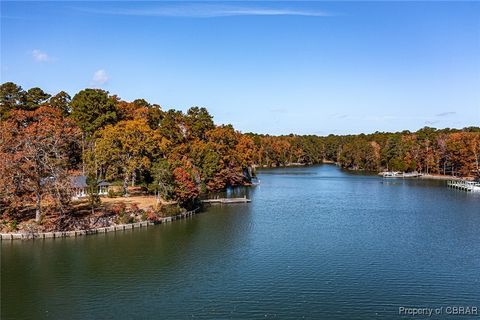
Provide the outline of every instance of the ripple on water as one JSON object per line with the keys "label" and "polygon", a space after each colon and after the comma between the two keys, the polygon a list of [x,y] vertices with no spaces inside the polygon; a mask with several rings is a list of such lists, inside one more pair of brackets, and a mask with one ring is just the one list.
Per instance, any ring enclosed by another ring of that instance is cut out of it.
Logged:
{"label": "ripple on water", "polygon": [[253,201],[247,205],[211,206],[206,213],[187,220],[140,231],[92,236],[74,239],[2,243],[2,318],[64,318],[75,319],[98,318],[133,319],[163,318],[168,319],[198,318],[211,319],[276,319],[395,319],[400,306],[478,305],[480,300],[480,232],[479,197],[450,190],[437,181],[398,181],[386,182],[375,176],[350,175],[333,166],[259,170],[261,186],[230,191],[237,196],[247,195]]}

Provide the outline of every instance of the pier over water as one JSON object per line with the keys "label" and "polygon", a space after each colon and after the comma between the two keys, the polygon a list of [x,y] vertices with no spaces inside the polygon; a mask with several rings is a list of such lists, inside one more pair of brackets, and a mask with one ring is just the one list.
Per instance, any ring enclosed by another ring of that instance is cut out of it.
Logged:
{"label": "pier over water", "polygon": [[447,186],[453,188],[466,191],[475,192],[480,192],[480,182],[469,181],[465,180],[451,180],[447,181]]}
{"label": "pier over water", "polygon": [[243,203],[247,203],[252,201],[245,196],[241,198],[224,198],[206,199],[201,201],[204,203],[219,203],[224,204]]}

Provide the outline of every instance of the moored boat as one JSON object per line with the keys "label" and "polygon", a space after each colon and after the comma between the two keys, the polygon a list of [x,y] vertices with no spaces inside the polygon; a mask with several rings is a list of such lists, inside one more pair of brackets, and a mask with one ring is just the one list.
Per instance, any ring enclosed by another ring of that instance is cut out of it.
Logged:
{"label": "moored boat", "polygon": [[382,174],[383,178],[397,178],[401,177],[401,173],[399,172],[390,172],[386,171],[388,172],[383,172]]}
{"label": "moored boat", "polygon": [[410,173],[391,171],[393,172],[386,171],[388,172],[383,172],[382,175],[383,178],[415,178],[420,177],[423,175],[417,172],[410,172]]}

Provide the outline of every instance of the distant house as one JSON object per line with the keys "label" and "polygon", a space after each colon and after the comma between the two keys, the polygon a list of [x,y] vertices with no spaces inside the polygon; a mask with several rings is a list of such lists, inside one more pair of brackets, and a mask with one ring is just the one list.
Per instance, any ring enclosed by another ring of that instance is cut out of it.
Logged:
{"label": "distant house", "polygon": [[72,183],[73,199],[79,199],[79,198],[87,196],[88,192],[87,191],[88,186],[86,182],[86,177],[84,176],[73,176],[72,178],[71,176]]}
{"label": "distant house", "polygon": [[[79,176],[73,176],[71,177],[72,185],[73,196],[72,198],[76,200],[80,198],[85,197],[88,195],[88,189],[87,180],[86,176],[81,175]],[[99,180],[97,183],[98,189],[98,194],[101,195],[107,195],[108,193],[108,189],[110,185],[111,184],[103,180]]]}
{"label": "distant house", "polygon": [[109,190],[109,187],[111,184],[103,180],[100,180],[98,183],[98,189],[99,187],[98,193],[101,195],[107,195]]}

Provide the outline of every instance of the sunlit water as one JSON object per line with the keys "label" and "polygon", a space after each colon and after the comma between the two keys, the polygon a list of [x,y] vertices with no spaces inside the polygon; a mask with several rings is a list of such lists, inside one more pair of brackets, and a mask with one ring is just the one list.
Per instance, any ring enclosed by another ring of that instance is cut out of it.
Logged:
{"label": "sunlit water", "polygon": [[[206,212],[187,220],[140,230],[68,239],[2,242],[1,254],[1,319],[182,319],[197,318],[220,319],[360,319],[425,318],[399,315],[399,306],[418,307],[480,306],[480,195],[449,189],[440,181],[406,180],[384,180],[376,176],[352,175],[330,165],[311,167],[261,170],[259,174],[260,186],[230,192],[230,196],[248,196],[252,203],[210,207]],[[431,319],[452,319],[445,314]]]}

